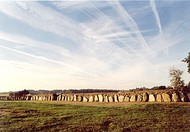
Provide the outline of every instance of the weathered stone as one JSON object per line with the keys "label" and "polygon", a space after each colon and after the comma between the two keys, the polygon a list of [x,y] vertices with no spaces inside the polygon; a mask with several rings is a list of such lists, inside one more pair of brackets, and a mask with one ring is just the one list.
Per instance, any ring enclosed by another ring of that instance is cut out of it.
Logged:
{"label": "weathered stone", "polygon": [[155,102],[156,100],[154,95],[153,94],[149,94],[149,102]]}
{"label": "weathered stone", "polygon": [[163,102],[162,95],[161,94],[157,94],[156,97],[156,101],[159,102]]}
{"label": "weathered stone", "polygon": [[65,99],[65,96],[63,94],[62,96],[62,101],[66,100]]}
{"label": "weathered stone", "polygon": [[125,102],[129,102],[130,101],[130,97],[126,95],[124,99]]}
{"label": "weathered stone", "polygon": [[89,98],[89,102],[93,102],[94,100],[94,99],[93,95],[90,95]]}
{"label": "weathered stone", "polygon": [[76,103],[78,96],[78,95],[74,95],[74,100]]}
{"label": "weathered stone", "polygon": [[113,102],[113,96],[110,95],[108,98],[109,102]]}
{"label": "weathered stone", "polygon": [[43,100],[45,101],[46,100],[46,96],[43,96]]}
{"label": "weathered stone", "polygon": [[[52,100],[52,96],[49,96],[48,99],[49,101]],[[39,98],[39,97],[38,96],[38,98]]]}
{"label": "weathered stone", "polygon": [[42,95],[41,97],[40,95],[38,100],[42,101]]}
{"label": "weathered stone", "polygon": [[60,101],[60,96],[62,95],[58,95],[57,100]]}
{"label": "weathered stone", "polygon": [[118,102],[118,97],[116,93],[114,96],[114,102]]}
{"label": "weathered stone", "polygon": [[171,98],[169,94],[165,93],[163,93],[162,96],[164,102],[171,102]]}
{"label": "weathered stone", "polygon": [[94,100],[96,102],[100,101],[99,100],[98,95],[95,95]]}
{"label": "weathered stone", "polygon": [[45,101],[46,100],[46,96],[43,96],[43,100]]}
{"label": "weathered stone", "polygon": [[45,96],[42,96],[42,100],[44,101],[45,100]]}
{"label": "weathered stone", "polygon": [[72,95],[71,94],[70,99],[69,101],[73,101],[74,100],[74,96]]}
{"label": "weathered stone", "polygon": [[142,97],[143,95],[143,102],[146,102],[150,99],[148,98],[149,96],[146,92],[144,93],[143,93]]}
{"label": "weathered stone", "polygon": [[26,99],[27,100],[31,100],[32,96],[30,95],[28,95]]}
{"label": "weathered stone", "polygon": [[69,95],[66,96],[66,101],[69,101],[70,99]]}
{"label": "weathered stone", "polygon": [[124,100],[124,96],[123,95],[119,95],[118,97],[118,101],[121,102],[125,101]]}
{"label": "weathered stone", "polygon": [[[62,95],[58,95],[60,96],[60,102],[62,99]],[[47,101],[47,96],[46,99]]]}
{"label": "weathered stone", "polygon": [[68,101],[68,97],[69,96],[65,95],[65,101]]}
{"label": "weathered stone", "polygon": [[101,94],[98,95],[99,102],[103,102],[103,95]]}
{"label": "weathered stone", "polygon": [[78,96],[78,101],[81,102],[83,101],[83,96]]}
{"label": "weathered stone", "polygon": [[180,102],[181,101],[180,97],[177,93],[173,93],[172,96],[172,101],[175,102]]}
{"label": "weathered stone", "polygon": [[58,101],[60,101],[60,95],[58,95],[57,100]]}
{"label": "weathered stone", "polygon": [[138,102],[142,102],[143,98],[143,96],[139,94],[138,96],[137,94],[137,100]]}
{"label": "weathered stone", "polygon": [[136,95],[132,95],[130,99],[130,102],[135,102],[136,100]]}
{"label": "weathered stone", "polygon": [[110,102],[108,100],[108,96],[106,94],[104,97],[104,102]]}
{"label": "weathered stone", "polygon": [[83,98],[83,102],[88,102],[88,99],[85,95]]}
{"label": "weathered stone", "polygon": [[181,92],[179,92],[179,95],[182,102],[188,102],[189,100],[187,95]]}

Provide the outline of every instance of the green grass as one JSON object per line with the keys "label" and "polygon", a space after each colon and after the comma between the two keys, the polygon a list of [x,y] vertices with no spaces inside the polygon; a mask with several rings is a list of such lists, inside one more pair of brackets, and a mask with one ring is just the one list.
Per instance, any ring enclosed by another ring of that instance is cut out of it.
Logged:
{"label": "green grass", "polygon": [[177,131],[175,132],[184,131],[190,131],[190,110],[189,103],[187,106],[176,104],[133,104],[126,107],[113,107],[91,106],[83,106],[64,104],[34,103],[36,102],[26,102],[0,102],[0,131],[27,131],[25,132],[32,131],[96,131],[94,132],[101,131]]}

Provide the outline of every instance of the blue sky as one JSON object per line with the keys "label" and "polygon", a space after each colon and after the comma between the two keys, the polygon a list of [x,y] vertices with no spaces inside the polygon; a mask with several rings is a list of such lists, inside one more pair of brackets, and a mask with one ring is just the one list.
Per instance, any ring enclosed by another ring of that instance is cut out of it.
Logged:
{"label": "blue sky", "polygon": [[162,85],[170,85],[168,72],[170,67],[175,67],[184,71],[183,78],[187,84],[189,77],[187,71],[186,64],[180,61],[187,55],[190,50],[190,1],[169,1],[165,0],[159,1],[152,0],[148,1],[127,1],[123,0],[121,1],[56,1],[40,2],[36,1],[24,2],[14,1],[0,2],[0,91],[10,91],[26,89],[58,89],[81,88],[93,88],[126,89],[140,87],[150,87]]}

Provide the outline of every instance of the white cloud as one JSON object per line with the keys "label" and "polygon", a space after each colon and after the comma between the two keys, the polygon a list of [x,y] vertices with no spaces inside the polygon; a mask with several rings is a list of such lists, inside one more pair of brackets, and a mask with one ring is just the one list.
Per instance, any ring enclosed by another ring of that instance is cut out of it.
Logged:
{"label": "white cloud", "polygon": [[36,2],[1,2],[0,7],[0,11],[4,12],[4,13],[13,17],[21,21],[22,22],[27,24],[35,28],[49,32],[50,32],[54,33],[63,37],[68,37],[74,41],[76,40],[71,38],[74,36],[78,38],[75,39],[80,40],[80,37],[76,34],[81,34],[80,31],[82,31],[82,27],[77,22],[73,21],[69,18],[54,10],[48,7],[46,7]]}
{"label": "white cloud", "polygon": [[[13,18],[20,21],[21,24],[26,24],[35,29],[44,31],[48,34],[49,33],[60,36],[62,39],[66,38],[72,41],[76,52],[72,51],[63,46],[59,46],[55,43],[48,43],[33,39],[28,36],[8,33],[1,31],[0,34],[0,73],[5,76],[3,83],[0,83],[0,88],[8,86],[9,81],[14,82],[9,87],[10,89],[17,85],[17,88],[27,88],[27,86],[38,89],[39,88],[84,88],[117,88],[122,89],[146,86],[151,86],[163,83],[168,84],[167,68],[171,64],[178,64],[175,60],[169,61],[167,63],[152,63],[151,59],[158,59],[158,54],[163,51],[182,42],[184,38],[181,35],[174,38],[172,32],[176,29],[172,29],[175,25],[169,25],[167,29],[165,29],[161,26],[160,17],[156,8],[155,1],[151,1],[151,8],[156,19],[156,23],[162,35],[154,35],[144,36],[145,33],[149,33],[149,29],[140,30],[139,25],[128,11],[119,1],[105,1],[104,4],[98,2],[84,1],[67,2],[62,1],[60,2],[50,2],[44,5],[37,2],[0,2],[0,11]],[[69,13],[73,14],[81,11],[85,15],[80,17],[90,18],[86,21],[81,21],[82,18],[78,17],[74,18],[69,16]],[[48,7],[47,4],[52,4],[54,7]],[[108,12],[104,12],[103,8],[106,8]],[[4,58],[12,58],[7,60]],[[20,81],[24,79],[24,83]]]}

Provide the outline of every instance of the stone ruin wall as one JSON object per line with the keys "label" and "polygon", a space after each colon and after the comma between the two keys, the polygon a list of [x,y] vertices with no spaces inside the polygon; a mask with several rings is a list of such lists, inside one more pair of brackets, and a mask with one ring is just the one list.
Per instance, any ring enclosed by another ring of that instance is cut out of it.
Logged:
{"label": "stone ruin wall", "polygon": [[35,100],[48,101],[52,100],[63,101],[85,102],[189,102],[189,98],[190,99],[187,95],[187,94],[180,91],[171,91],[163,90],[158,91],[149,90],[147,91],[126,92],[110,93],[85,93],[61,94],[56,94],[58,95],[48,94],[34,95],[29,99],[27,100]]}

